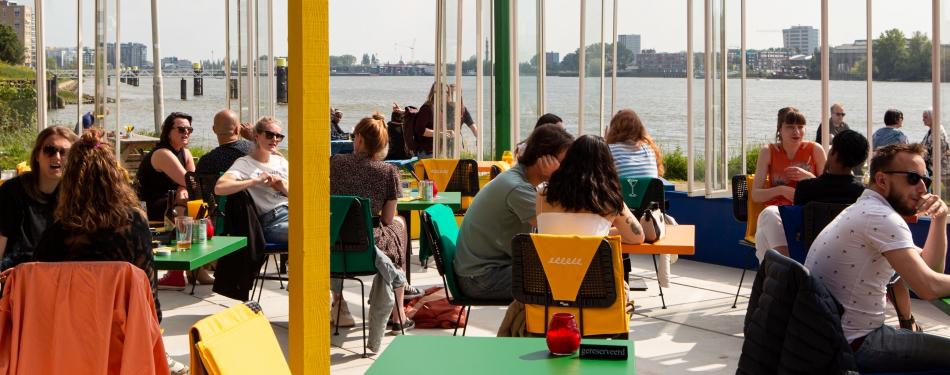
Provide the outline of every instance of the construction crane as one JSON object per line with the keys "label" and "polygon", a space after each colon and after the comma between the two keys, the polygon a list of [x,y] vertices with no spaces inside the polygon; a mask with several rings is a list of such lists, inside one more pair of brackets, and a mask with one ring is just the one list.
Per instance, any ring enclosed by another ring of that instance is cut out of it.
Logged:
{"label": "construction crane", "polygon": [[415,62],[414,53],[415,46],[416,42],[416,39],[414,38],[412,46],[407,46],[401,45],[397,43],[395,45],[399,47],[408,48],[411,50],[411,62]]}

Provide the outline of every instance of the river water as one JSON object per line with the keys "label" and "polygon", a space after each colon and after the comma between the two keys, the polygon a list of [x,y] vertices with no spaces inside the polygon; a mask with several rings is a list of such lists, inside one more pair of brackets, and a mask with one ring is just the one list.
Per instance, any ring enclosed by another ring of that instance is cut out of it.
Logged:
{"label": "river water", "polygon": [[[638,112],[649,132],[665,150],[671,150],[678,146],[686,148],[687,135],[686,78],[618,78],[615,109],[630,108]],[[393,104],[420,106],[424,101],[434,77],[385,76],[375,77],[335,77],[330,78],[331,104],[345,113],[341,126],[349,131],[360,118],[378,110],[388,118]],[[801,109],[808,120],[806,139],[813,139],[821,113],[821,81],[805,80],[760,80],[748,79],[747,84],[747,144],[763,143],[774,137],[776,112],[782,107],[791,106]],[[204,81],[204,96],[192,97],[192,80],[188,79],[188,100],[180,100],[180,80],[167,77],[164,82],[165,114],[178,110],[194,116],[193,143],[205,147],[216,147],[216,142],[210,126],[215,112],[227,108],[226,79],[207,77]],[[921,112],[932,104],[931,83],[873,82],[873,129],[883,127],[883,114],[889,108],[901,109],[905,115],[904,131],[912,141],[921,140],[928,129],[921,122]],[[152,80],[143,76],[138,87],[122,84],[120,123],[135,126],[136,132],[153,129]],[[546,111],[562,116],[566,128],[573,133],[578,132],[578,78],[546,77]],[[830,85],[831,101],[843,103],[846,111],[846,122],[854,129],[864,132],[867,124],[866,81],[832,81]],[[740,87],[738,78],[728,81],[728,115],[727,146],[731,152],[740,146]],[[598,133],[601,127],[597,124],[599,79],[585,79],[585,133]],[[526,137],[537,118],[536,107],[530,98],[535,89],[532,78],[523,77],[521,85],[521,135]],[[694,137],[696,149],[701,149],[703,142],[704,79],[695,79],[694,84]],[[485,105],[481,115],[475,106],[475,77],[462,77],[463,99],[481,129],[485,128],[482,119],[489,118],[490,108]],[[49,111],[50,123],[71,126],[76,122],[76,105]],[[287,133],[287,105],[279,104],[275,106],[276,117],[282,121]],[[605,93],[605,112],[610,113],[610,83],[608,78]],[[465,129],[462,140],[468,144],[475,144],[473,135]],[[88,81],[84,83],[84,94],[93,92],[93,83]],[[114,128],[115,104],[110,104],[113,113],[107,123]],[[108,95],[114,98],[115,86],[108,86]],[[83,105],[82,112],[90,111],[93,105]],[[486,89],[485,100],[490,100],[490,91]],[[605,127],[609,122],[609,116],[603,121]]]}

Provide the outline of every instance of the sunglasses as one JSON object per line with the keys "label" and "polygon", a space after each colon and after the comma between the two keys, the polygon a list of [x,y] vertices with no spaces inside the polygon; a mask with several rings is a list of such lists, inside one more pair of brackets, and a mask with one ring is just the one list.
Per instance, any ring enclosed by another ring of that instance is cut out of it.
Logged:
{"label": "sunglasses", "polygon": [[185,133],[189,134],[193,133],[194,129],[194,128],[189,126],[187,127],[183,126],[179,126],[175,128],[180,132],[178,133],[185,134]]}
{"label": "sunglasses", "polygon": [[42,151],[47,157],[52,158],[58,153],[64,158],[66,157],[69,150],[69,148],[61,148],[51,145],[46,145],[42,147]]}
{"label": "sunglasses", "polygon": [[842,112],[843,113],[835,113],[835,115],[839,116],[844,117],[846,114]]}
{"label": "sunglasses", "polygon": [[922,175],[916,172],[910,171],[882,171],[882,173],[889,174],[907,174],[907,182],[912,186],[916,186],[920,181],[924,181],[925,187],[929,189],[932,183],[932,179],[928,177]]}
{"label": "sunglasses", "polygon": [[280,142],[285,138],[285,135],[265,130],[257,132],[260,134],[262,133],[265,134],[268,140],[273,139],[276,137],[277,141]]}

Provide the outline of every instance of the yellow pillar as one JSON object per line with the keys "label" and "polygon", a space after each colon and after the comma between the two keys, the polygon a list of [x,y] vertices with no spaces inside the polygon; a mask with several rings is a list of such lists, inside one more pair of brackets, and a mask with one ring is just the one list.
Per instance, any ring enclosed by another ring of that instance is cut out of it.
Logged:
{"label": "yellow pillar", "polygon": [[289,114],[288,125],[289,131],[290,183],[292,194],[289,211],[291,227],[289,241],[294,277],[294,291],[290,292],[289,343],[289,361],[292,374],[329,374],[330,361],[329,300],[329,160],[330,155],[328,114],[329,102],[329,51],[328,0],[301,0],[288,2],[289,70]]}

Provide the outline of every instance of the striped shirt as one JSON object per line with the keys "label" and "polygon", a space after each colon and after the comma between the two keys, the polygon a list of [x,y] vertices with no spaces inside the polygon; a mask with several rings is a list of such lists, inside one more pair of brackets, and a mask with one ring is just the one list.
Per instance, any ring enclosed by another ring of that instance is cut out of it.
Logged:
{"label": "striped shirt", "polygon": [[644,144],[642,148],[640,145],[632,145],[624,143],[609,144],[619,176],[630,177],[647,177],[658,178],[658,173],[656,156],[652,148]]}

